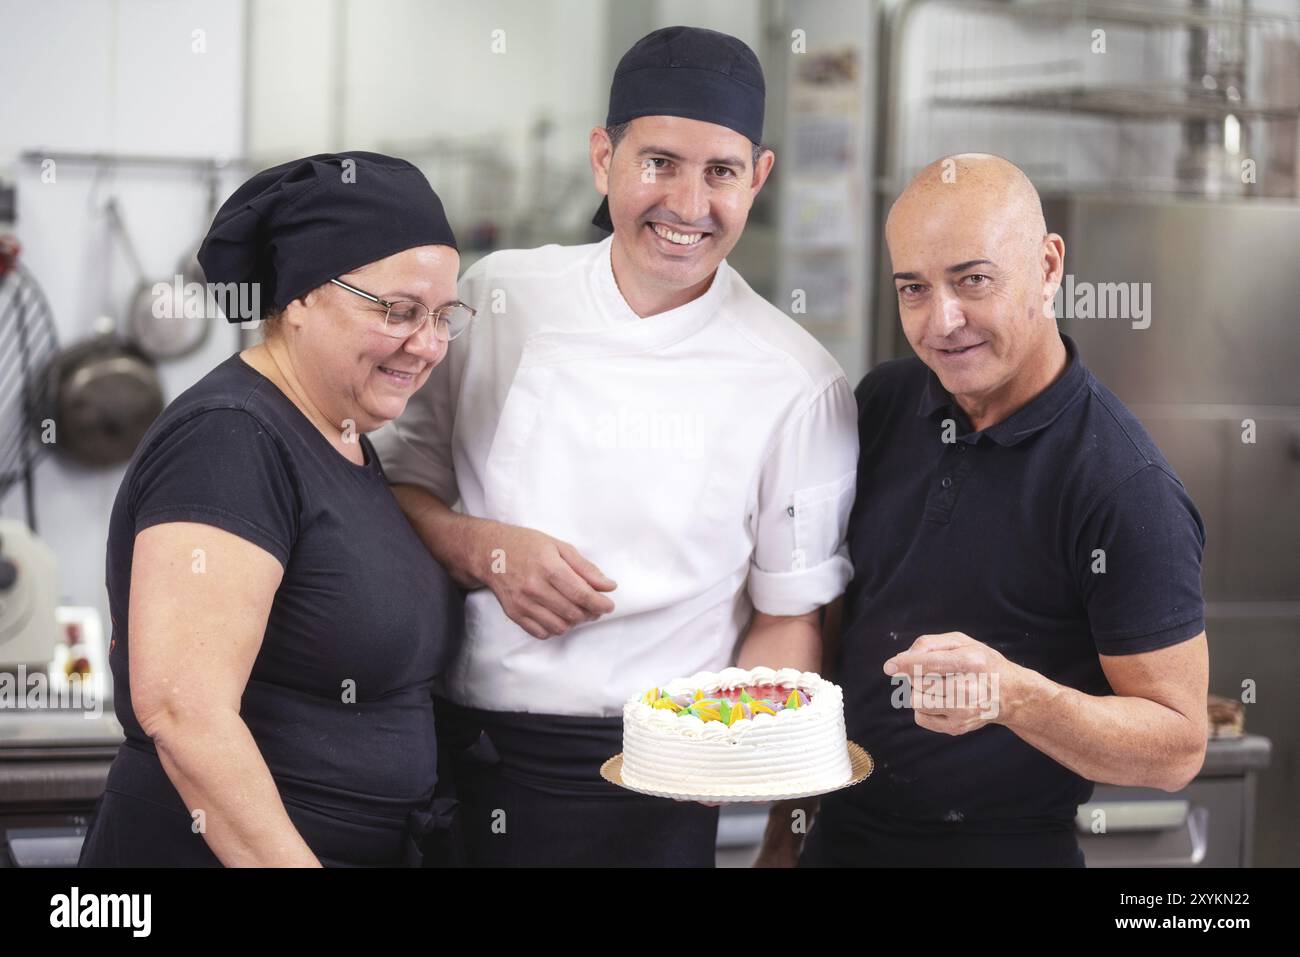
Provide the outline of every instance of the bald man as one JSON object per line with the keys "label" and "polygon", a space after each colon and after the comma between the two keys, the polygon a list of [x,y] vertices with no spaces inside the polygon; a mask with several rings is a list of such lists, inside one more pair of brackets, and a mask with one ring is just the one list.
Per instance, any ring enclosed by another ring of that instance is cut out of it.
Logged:
{"label": "bald man", "polygon": [[[861,451],[849,538],[854,577],[843,599],[841,640],[828,648],[827,666],[843,686],[849,735],[872,751],[878,766],[864,784],[824,797],[802,853],[801,865],[1084,865],[1073,819],[1097,782],[1179,791],[1199,772],[1205,753],[1208,658],[1199,572],[1205,535],[1200,517],[1176,475],[1136,418],[1086,369],[1074,343],[1057,330],[1052,301],[1063,275],[1064,242],[1047,231],[1038,195],[1023,172],[999,156],[961,155],[939,160],[919,173],[892,207],[886,230],[902,326],[917,356],[880,364],[857,387]],[[782,804],[773,811],[761,861],[790,864],[799,852],[801,816]]]}

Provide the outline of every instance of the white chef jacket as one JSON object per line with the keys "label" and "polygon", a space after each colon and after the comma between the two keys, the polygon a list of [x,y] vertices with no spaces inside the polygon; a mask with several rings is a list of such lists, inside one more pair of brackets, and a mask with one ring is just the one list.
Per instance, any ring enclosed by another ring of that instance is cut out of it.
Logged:
{"label": "white chef jacket", "polygon": [[489,588],[476,589],[467,596],[465,641],[442,681],[442,693],[464,705],[491,710],[576,715],[618,715],[628,697],[670,679],[731,665],[754,608],[775,616],[807,613],[841,595],[852,573],[845,538],[854,492],[858,447],[855,400],[841,367],[802,327],[756,294],[724,260],[705,294],[679,308],[644,319],[635,315],[617,288],[610,262],[611,237],[598,244],[495,252],[479,261],[461,279],[460,294],[479,314],[397,419],[371,435],[390,482],[419,485],[466,514],[539,530],[571,544],[617,583],[613,612],[546,641],[534,639],[507,617]]}

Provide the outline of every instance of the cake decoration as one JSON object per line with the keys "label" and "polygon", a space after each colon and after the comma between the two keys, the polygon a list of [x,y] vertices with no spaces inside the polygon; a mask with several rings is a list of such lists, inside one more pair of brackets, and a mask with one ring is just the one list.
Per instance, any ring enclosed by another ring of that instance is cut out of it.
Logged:
{"label": "cake decoration", "polygon": [[669,710],[679,716],[693,716],[705,721],[716,721],[729,726],[758,714],[774,715],[786,709],[795,709],[807,706],[811,700],[811,695],[802,689],[784,686],[752,684],[738,687],[710,689],[696,688],[692,691],[670,695],[662,688],[651,688],[640,697],[642,702],[657,710]]}
{"label": "cake decoration", "polygon": [[848,785],[854,774],[844,723],[842,690],[814,673],[789,668],[777,670],[760,666],[752,669],[726,668],[719,672],[700,672],[636,694],[623,707],[624,749],[620,759],[620,783],[631,789],[664,796],[709,795],[724,800],[764,800],[766,795],[817,794]]}

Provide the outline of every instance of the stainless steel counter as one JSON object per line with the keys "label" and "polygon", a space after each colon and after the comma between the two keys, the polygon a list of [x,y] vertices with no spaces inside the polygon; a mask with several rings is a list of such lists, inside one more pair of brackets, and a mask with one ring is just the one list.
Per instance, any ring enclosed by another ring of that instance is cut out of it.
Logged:
{"label": "stainless steel counter", "polygon": [[[1097,785],[1092,802],[1079,808],[1080,840],[1090,867],[1141,866],[1249,866],[1253,863],[1256,775],[1271,762],[1271,741],[1255,734],[1240,738],[1210,741],[1202,771],[1186,789],[1173,795],[1158,790]],[[75,714],[9,712],[0,715],[0,867],[11,866],[10,839],[49,849],[49,864],[72,862],[123,732],[110,712],[95,720]],[[768,813],[769,804],[725,805],[721,812],[717,858],[719,866],[748,866],[755,856]],[[1098,819],[1105,823],[1104,829],[1094,834]]]}
{"label": "stainless steel counter", "polygon": [[[1235,739],[1210,740],[1201,773],[1182,791],[1173,794],[1153,789],[1096,785],[1092,801],[1080,807],[1076,823],[1088,867],[1161,866],[1188,867],[1240,867],[1253,865],[1257,775],[1272,760],[1270,739],[1254,734]],[[717,861],[719,867],[746,867],[753,864],[771,805],[746,804],[723,806],[719,826]],[[1105,830],[1093,833],[1099,821]]]}
{"label": "stainless steel counter", "polygon": [[108,770],[123,736],[121,727],[110,711],[99,717],[87,717],[81,713],[31,712],[19,710],[0,713],[0,867],[13,866],[15,856],[30,864],[66,865],[75,863],[81,838],[99,796],[103,791]]}

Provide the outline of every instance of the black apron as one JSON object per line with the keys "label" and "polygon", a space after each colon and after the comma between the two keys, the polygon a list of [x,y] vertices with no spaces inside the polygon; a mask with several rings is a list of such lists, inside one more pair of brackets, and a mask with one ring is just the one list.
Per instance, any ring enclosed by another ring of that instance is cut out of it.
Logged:
{"label": "black apron", "polygon": [[600,777],[600,765],[622,750],[622,718],[529,714],[468,709],[442,699],[435,700],[440,754],[449,760],[445,775],[440,765],[440,780],[452,779],[459,804],[456,827],[469,866],[714,867],[719,809],[691,802],[644,796],[612,784]]}
{"label": "black apron", "polygon": [[1084,867],[1084,856],[1072,829],[1063,828],[1028,831],[986,832],[957,825],[948,831],[913,828],[881,821],[832,801],[824,803],[814,820],[799,861],[799,867]]}

